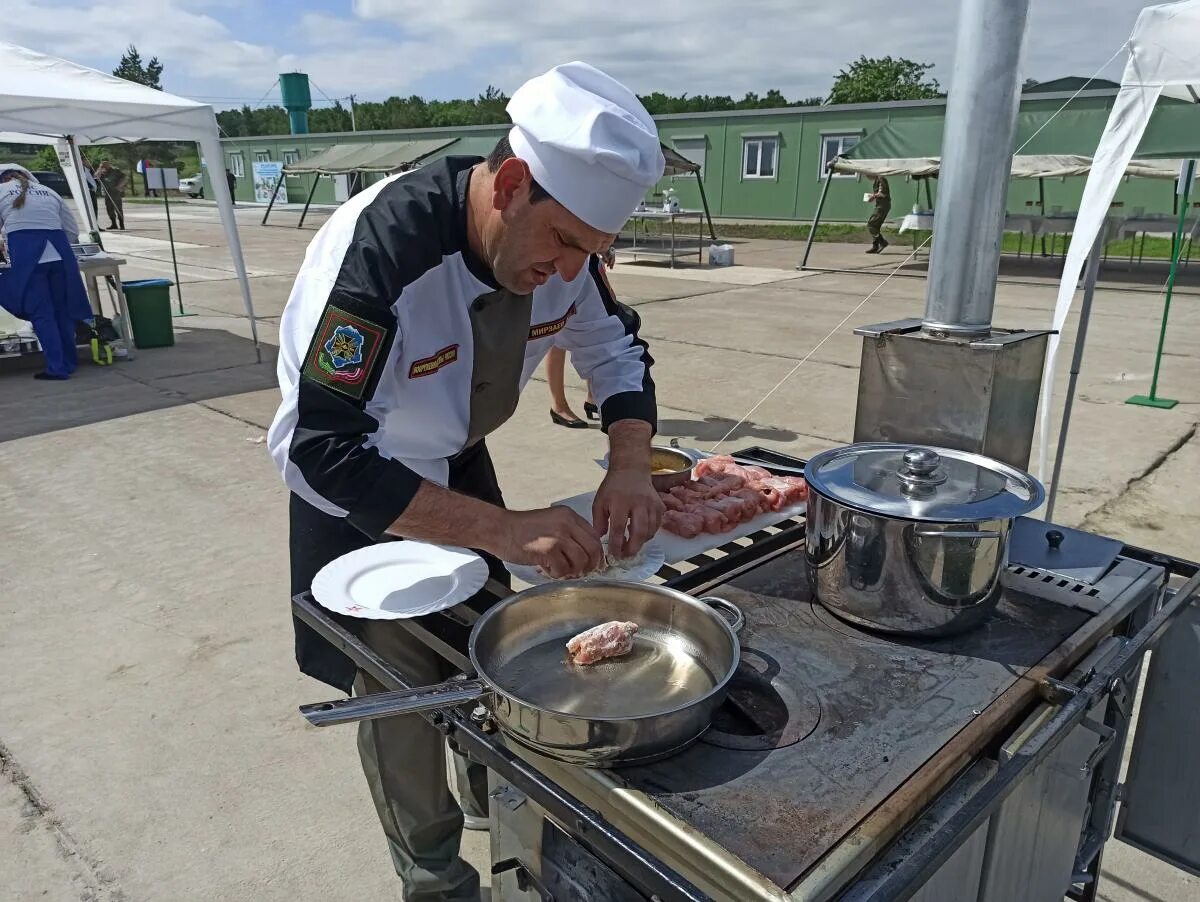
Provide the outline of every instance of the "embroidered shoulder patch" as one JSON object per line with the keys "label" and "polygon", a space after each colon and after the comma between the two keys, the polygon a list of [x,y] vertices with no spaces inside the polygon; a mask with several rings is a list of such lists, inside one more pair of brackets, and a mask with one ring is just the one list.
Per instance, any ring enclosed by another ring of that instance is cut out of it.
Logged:
{"label": "embroidered shoulder patch", "polygon": [[440,350],[431,356],[414,361],[410,366],[409,377],[411,379],[427,376],[454,362],[458,359],[458,343]]}
{"label": "embroidered shoulder patch", "polygon": [[564,316],[554,321],[531,325],[528,340],[531,341],[548,337],[557,333],[563,329],[570,317],[577,312],[575,304],[572,304]]}
{"label": "embroidered shoulder patch", "polygon": [[331,304],[326,307],[301,375],[357,400],[362,399],[386,336],[385,329]]}

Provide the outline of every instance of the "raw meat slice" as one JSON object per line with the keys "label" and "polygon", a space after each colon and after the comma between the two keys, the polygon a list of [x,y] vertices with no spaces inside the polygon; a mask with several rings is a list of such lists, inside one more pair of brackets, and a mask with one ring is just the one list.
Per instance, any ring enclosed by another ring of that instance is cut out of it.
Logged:
{"label": "raw meat slice", "polygon": [[680,512],[684,510],[685,505],[685,501],[681,498],[669,492],[658,492],[659,496],[668,512]]}
{"label": "raw meat slice", "polygon": [[704,531],[704,519],[698,514],[693,512],[680,510],[668,510],[664,516],[662,524],[662,528],[673,534],[682,538],[693,538]]}
{"label": "raw meat slice", "polygon": [[716,494],[728,494],[745,486],[747,480],[736,474],[724,473],[722,474],[710,474],[699,477],[695,482]]}
{"label": "raw meat slice", "polygon": [[745,503],[743,499],[732,496],[724,496],[710,499],[706,502],[707,506],[720,512],[728,524],[732,526],[749,518],[745,516]]}
{"label": "raw meat slice", "polygon": [[744,519],[748,520],[770,509],[762,492],[753,488],[743,488],[734,493],[732,497],[742,499],[746,512]]}
{"label": "raw meat slice", "polygon": [[632,650],[634,636],[640,627],[634,622],[611,621],[591,628],[575,636],[567,642],[566,647],[573,663],[579,665],[589,665],[608,658],[626,655]]}
{"label": "raw meat slice", "polygon": [[716,534],[727,531],[731,525],[720,510],[710,506],[708,501],[694,507],[693,512],[702,518],[705,532]]}
{"label": "raw meat slice", "polygon": [[720,474],[725,472],[726,466],[738,466],[729,455],[717,455],[710,457],[701,459],[694,468],[694,474],[696,479],[709,474]]}
{"label": "raw meat slice", "polygon": [[761,485],[778,491],[784,497],[784,507],[807,500],[807,485],[804,479],[800,477],[772,477],[762,481]]}

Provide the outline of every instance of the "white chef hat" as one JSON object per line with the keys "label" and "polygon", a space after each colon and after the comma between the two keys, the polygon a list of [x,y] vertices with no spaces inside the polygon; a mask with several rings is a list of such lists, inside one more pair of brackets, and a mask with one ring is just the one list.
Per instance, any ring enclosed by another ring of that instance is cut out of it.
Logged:
{"label": "white chef hat", "polygon": [[572,62],[557,67],[524,83],[514,94],[506,108],[514,124],[508,139],[515,155],[527,163],[535,180],[556,200],[587,224],[605,233],[618,233],[646,192],[662,178],[665,162],[654,121],[634,94],[611,77],[586,63]]}

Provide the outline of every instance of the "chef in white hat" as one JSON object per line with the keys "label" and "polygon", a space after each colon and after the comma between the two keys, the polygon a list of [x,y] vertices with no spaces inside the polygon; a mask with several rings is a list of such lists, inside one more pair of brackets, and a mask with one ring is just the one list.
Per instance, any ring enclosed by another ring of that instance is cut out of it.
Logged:
{"label": "chef in white hat", "polygon": [[[281,320],[278,374],[283,398],[269,434],[269,449],[290,490],[292,594],[308,591],[319,568],[344,554],[377,542],[408,538],[475,548],[485,556],[495,578],[508,583],[503,561],[540,567],[555,578],[580,575],[601,565],[603,535],[615,555],[635,555],[659,527],[664,507],[649,482],[650,443],[657,424],[652,362],[633,311],[617,302],[602,276],[599,259],[643,196],[662,177],[664,161],[654,122],[632,92],[589,64],[561,65],[521,86],[507,107],[514,125],[487,158],[448,157],[375,184],[338,208],[311,243]],[[566,347],[581,375],[589,379],[609,443],[609,465],[596,494],[591,523],[566,508],[506,510],[484,439],[515,411],[520,392],[550,347]],[[464,813],[446,788],[443,737],[418,715],[370,720],[360,725],[359,753],[407,900],[478,899],[478,874],[458,856]],[[346,618],[341,622],[418,684],[434,682],[454,673],[450,665],[393,620]],[[374,693],[383,688],[339,651],[297,621],[296,654],[301,670],[347,692]],[[469,826],[486,826],[486,774],[455,758]]]}

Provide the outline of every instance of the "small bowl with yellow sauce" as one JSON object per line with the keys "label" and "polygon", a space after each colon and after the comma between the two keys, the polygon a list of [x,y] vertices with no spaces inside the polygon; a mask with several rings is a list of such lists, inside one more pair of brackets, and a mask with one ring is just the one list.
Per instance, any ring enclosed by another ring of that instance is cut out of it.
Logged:
{"label": "small bowl with yellow sauce", "polygon": [[695,463],[691,456],[678,449],[662,446],[652,446],[650,463],[652,484],[657,491],[667,491],[673,486],[686,483],[691,479],[691,470]]}

